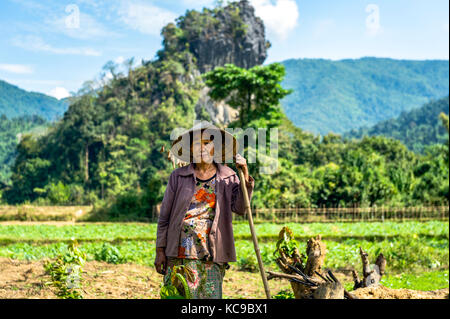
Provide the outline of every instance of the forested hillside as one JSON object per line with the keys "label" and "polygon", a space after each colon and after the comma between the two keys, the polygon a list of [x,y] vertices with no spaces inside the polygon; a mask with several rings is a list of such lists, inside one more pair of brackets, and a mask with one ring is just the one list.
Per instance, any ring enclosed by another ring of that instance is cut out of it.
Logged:
{"label": "forested hillside", "polygon": [[447,132],[441,122],[439,115],[442,113],[449,115],[449,96],[435,101],[429,102],[421,107],[408,112],[404,111],[398,118],[383,121],[370,128],[365,127],[358,130],[354,130],[344,135],[351,138],[359,138],[366,136],[382,135],[394,138],[401,141],[411,150],[417,153],[423,153],[426,146],[434,144],[442,144],[446,142],[447,138]]}
{"label": "forested hillside", "polygon": [[50,121],[52,121],[61,116],[68,109],[68,101],[65,99],[59,100],[41,93],[32,92],[28,92],[4,81],[0,80],[0,115],[3,114],[10,118],[11,118],[23,115],[38,115]]}
{"label": "forested hillside", "polygon": [[[109,219],[120,218],[131,219],[149,216],[153,206],[161,201],[172,165],[160,151],[164,145],[166,151],[171,144],[170,133],[177,127],[191,127],[194,119],[210,118],[216,104],[228,101],[239,116],[228,125],[234,127],[279,128],[278,170],[275,174],[265,175],[259,171],[260,163],[249,165],[250,173],[257,180],[252,203],[259,207],[351,206],[447,204],[449,195],[448,178],[448,145],[436,145],[422,155],[411,152],[399,141],[383,137],[370,137],[357,141],[347,141],[333,133],[322,138],[296,127],[285,115],[276,99],[286,93],[280,86],[285,73],[283,65],[274,64],[263,66],[259,65],[265,57],[266,44],[263,26],[246,0],[239,3],[200,12],[190,10],[174,24],[169,24],[162,30],[163,46],[155,60],[144,62],[142,66],[130,68],[125,76],[118,75],[113,64],[107,64],[113,77],[101,90],[91,90],[87,84],[70,106],[61,121],[53,124],[46,134],[36,139],[28,135],[24,136],[17,149],[17,158],[12,169],[11,183],[1,193],[3,202],[12,203],[32,202],[37,203],[67,204],[95,203],[106,208]],[[207,59],[223,54],[220,46],[216,55],[214,42],[230,45],[225,58]],[[257,43],[245,54],[239,54],[238,40],[244,43]],[[205,89],[212,98],[209,102],[200,98]],[[219,89],[219,95],[209,91],[205,84],[206,78],[209,88]],[[243,99],[249,101],[245,106],[235,102]],[[199,65],[200,61],[208,61],[206,65]],[[197,45],[206,41],[211,45]],[[205,74],[200,70],[214,70]],[[229,63],[225,68],[216,68]],[[405,93],[406,99],[413,98]]]}
{"label": "forested hillside", "polygon": [[26,115],[18,117],[9,120],[3,113],[0,117],[0,182],[5,183],[9,183],[10,171],[15,159],[17,146],[21,137],[25,133],[41,131],[45,130],[47,124],[46,120],[36,115]]}
{"label": "forested hillside", "polygon": [[308,131],[324,135],[330,132],[342,133],[365,126],[369,127],[381,121],[386,120],[399,116],[402,111],[408,111],[419,107],[433,99],[439,99],[449,94],[449,61],[432,60],[424,61],[396,60],[383,58],[364,58],[355,60],[350,59],[337,61],[318,59],[293,59],[282,62],[286,69],[286,76],[282,86],[295,91],[282,101],[283,109],[296,126]]}

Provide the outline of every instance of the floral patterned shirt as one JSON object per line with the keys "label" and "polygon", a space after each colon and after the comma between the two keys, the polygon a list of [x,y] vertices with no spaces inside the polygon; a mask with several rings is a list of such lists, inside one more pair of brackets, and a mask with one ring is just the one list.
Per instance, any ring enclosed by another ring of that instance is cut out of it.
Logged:
{"label": "floral patterned shirt", "polygon": [[215,215],[216,197],[215,192],[216,178],[216,174],[207,180],[203,180],[196,178],[196,187],[189,207],[184,217],[178,250],[178,258],[196,259],[207,260],[205,261],[212,260],[209,243],[209,235]]}

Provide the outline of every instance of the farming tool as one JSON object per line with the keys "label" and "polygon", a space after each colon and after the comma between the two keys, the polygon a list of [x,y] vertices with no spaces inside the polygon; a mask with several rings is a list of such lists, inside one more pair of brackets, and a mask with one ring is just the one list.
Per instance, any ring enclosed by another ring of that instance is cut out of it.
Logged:
{"label": "farming tool", "polygon": [[254,249],[256,254],[260,272],[262,278],[267,299],[270,299],[271,297],[269,289],[268,282],[263,265],[261,256],[257,239],[256,233],[253,222],[250,201],[248,196],[247,189],[245,182],[245,178],[241,168],[237,167],[238,171],[240,182],[242,192],[244,196],[245,206],[245,210],[248,217],[249,224],[251,232],[253,244],[254,244]]}

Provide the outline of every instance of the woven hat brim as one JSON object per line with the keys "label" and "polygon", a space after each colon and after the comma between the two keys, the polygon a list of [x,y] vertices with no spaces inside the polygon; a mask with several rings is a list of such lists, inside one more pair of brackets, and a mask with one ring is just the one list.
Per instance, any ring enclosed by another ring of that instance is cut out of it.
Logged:
{"label": "woven hat brim", "polygon": [[[239,148],[239,144],[237,140],[233,135],[226,131],[222,129],[218,128],[214,126],[209,127],[193,128],[183,133],[172,143],[171,152],[173,156],[182,161],[188,163],[192,161],[192,156],[190,153],[190,147],[191,143],[190,138],[190,134],[203,129],[207,129],[213,131],[220,132],[222,137],[221,141],[222,151],[222,157],[215,147],[214,157],[214,161],[220,163],[231,162],[236,155]],[[224,144],[223,139],[226,139]],[[210,136],[205,136],[208,138]]]}

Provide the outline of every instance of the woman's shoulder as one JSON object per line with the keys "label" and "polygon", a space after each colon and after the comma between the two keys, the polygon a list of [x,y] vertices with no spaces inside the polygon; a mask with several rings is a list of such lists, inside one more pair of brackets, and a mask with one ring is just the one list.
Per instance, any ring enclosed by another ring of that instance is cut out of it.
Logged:
{"label": "woman's shoulder", "polygon": [[235,171],[230,167],[225,164],[219,164],[219,172],[220,174],[223,178],[230,177],[237,175]]}
{"label": "woman's shoulder", "polygon": [[[171,174],[171,177],[175,178],[179,176],[186,176],[194,173],[194,169],[193,168],[192,163],[185,166],[179,167],[173,170]],[[223,178],[234,177],[232,176],[237,177],[237,173],[230,167],[224,164],[216,164],[218,169],[216,174],[221,176]]]}
{"label": "woman's shoulder", "polygon": [[193,172],[191,166],[191,164],[186,164],[188,165],[182,166],[177,168],[172,171],[171,176],[172,176],[187,175]]}

